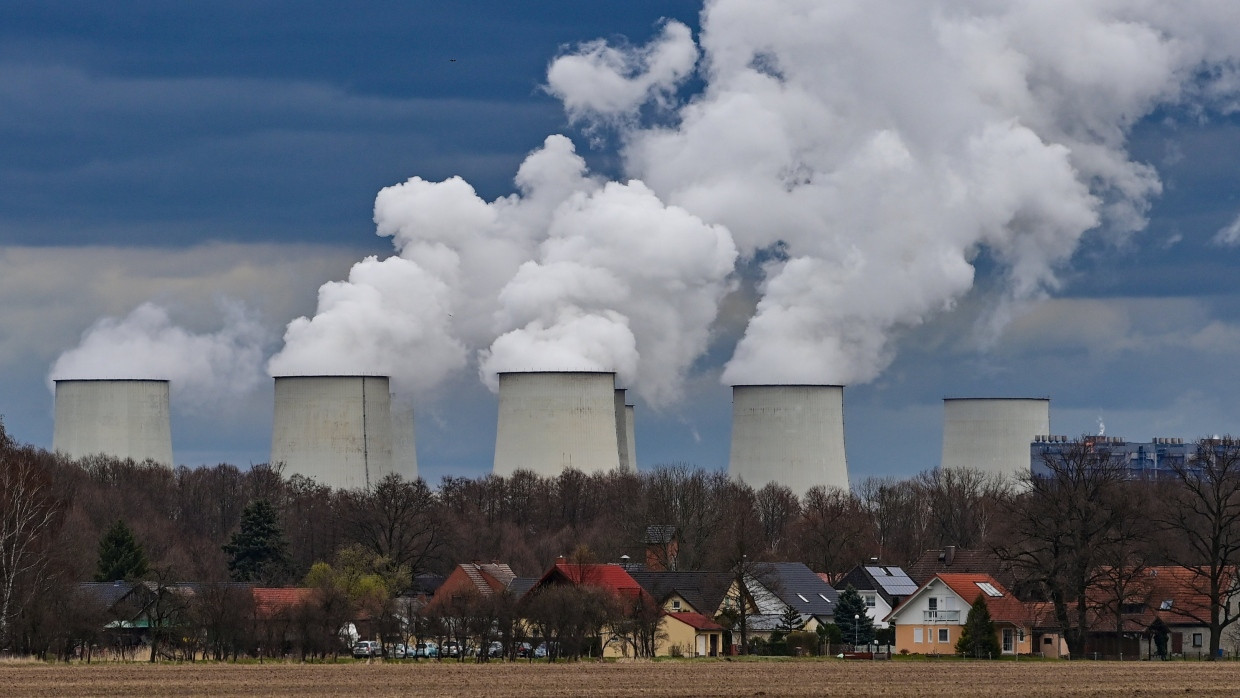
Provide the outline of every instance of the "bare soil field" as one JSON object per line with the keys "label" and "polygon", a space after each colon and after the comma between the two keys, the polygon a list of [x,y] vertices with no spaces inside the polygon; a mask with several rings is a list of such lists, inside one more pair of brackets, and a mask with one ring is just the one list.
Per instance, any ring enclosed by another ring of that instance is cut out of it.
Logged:
{"label": "bare soil field", "polygon": [[316,665],[291,664],[72,664],[0,663],[0,696],[337,696],[659,696],[793,696],[826,695],[883,696],[1109,696],[1153,694],[1235,695],[1240,689],[1240,663],[1152,662],[849,662],[837,660],[759,661],[694,660],[657,662],[548,664],[365,663]]}

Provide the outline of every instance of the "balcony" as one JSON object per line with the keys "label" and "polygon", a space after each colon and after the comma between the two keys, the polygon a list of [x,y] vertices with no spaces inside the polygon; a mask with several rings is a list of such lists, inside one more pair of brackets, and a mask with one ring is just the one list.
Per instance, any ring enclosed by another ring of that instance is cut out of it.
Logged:
{"label": "balcony", "polygon": [[927,610],[923,612],[923,622],[928,623],[959,623],[961,611],[957,610]]}

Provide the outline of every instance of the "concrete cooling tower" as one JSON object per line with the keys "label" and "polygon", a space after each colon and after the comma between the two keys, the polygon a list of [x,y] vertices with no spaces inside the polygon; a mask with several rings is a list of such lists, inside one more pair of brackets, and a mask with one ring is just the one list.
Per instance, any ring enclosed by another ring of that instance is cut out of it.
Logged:
{"label": "concrete cooling tower", "polygon": [[499,374],[499,406],[494,465],[494,474],[507,477],[520,468],[545,476],[556,476],[569,467],[588,473],[613,470],[621,466],[614,372],[512,372]]}
{"label": "concrete cooling tower", "polygon": [[393,439],[389,384],[387,376],[279,376],[275,378],[275,404],[272,440],[271,463],[283,463],[286,475],[299,474],[336,489],[368,488],[393,471]]}
{"label": "concrete cooling tower", "polygon": [[633,470],[634,466],[629,448],[629,434],[632,426],[628,423],[629,415],[626,409],[626,389],[616,389],[614,406],[615,412],[615,422],[619,452],[620,470]]}
{"label": "concrete cooling tower", "polygon": [[1049,434],[1049,398],[946,398],[944,402],[944,423],[941,468],[969,468],[1005,476],[1013,476],[1020,472],[1028,472],[1030,467],[1030,445],[1036,435]]}
{"label": "concrete cooling tower", "polygon": [[624,405],[626,432],[625,436],[626,444],[626,452],[628,460],[628,466],[631,470],[636,471],[637,467],[635,440],[635,407],[632,405]]}
{"label": "concrete cooling tower", "polygon": [[799,496],[817,485],[847,489],[849,485],[844,440],[842,386],[808,385],[738,385],[733,387],[733,418],[729,475],[742,480],[757,490],[772,481],[787,486]]}
{"label": "concrete cooling tower", "polygon": [[139,462],[149,460],[168,465],[174,465],[171,438],[169,384],[167,380],[59,380],[55,381],[55,416],[53,440],[53,450],[74,458],[100,454]]}
{"label": "concrete cooling tower", "polygon": [[418,476],[418,467],[415,440],[415,419],[413,405],[407,401],[398,399],[392,395],[390,406],[392,426],[393,471],[399,474],[404,480],[416,480]]}

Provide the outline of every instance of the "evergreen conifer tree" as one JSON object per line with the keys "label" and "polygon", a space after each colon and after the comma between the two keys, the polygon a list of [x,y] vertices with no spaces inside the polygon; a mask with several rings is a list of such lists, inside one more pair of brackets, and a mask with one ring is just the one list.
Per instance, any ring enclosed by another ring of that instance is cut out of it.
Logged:
{"label": "evergreen conifer tree", "polygon": [[967,657],[984,659],[991,658],[999,658],[1001,651],[995,629],[984,596],[979,595],[971,607],[967,617],[966,622],[956,646],[957,652]]}
{"label": "evergreen conifer tree", "polygon": [[844,591],[840,593],[837,605],[834,611],[834,620],[841,632],[843,643],[863,645],[872,642],[874,638],[874,629],[873,620],[868,616],[866,603],[853,586],[849,585]]}
{"label": "evergreen conifer tree", "polygon": [[267,499],[258,499],[248,504],[242,512],[239,528],[222,550],[229,556],[229,570],[234,581],[267,584],[282,583],[287,575],[287,542],[278,522],[276,510]]}
{"label": "evergreen conifer tree", "polygon": [[97,570],[95,576],[96,582],[106,582],[138,579],[148,572],[148,565],[143,549],[123,520],[118,519],[101,537],[98,550]]}

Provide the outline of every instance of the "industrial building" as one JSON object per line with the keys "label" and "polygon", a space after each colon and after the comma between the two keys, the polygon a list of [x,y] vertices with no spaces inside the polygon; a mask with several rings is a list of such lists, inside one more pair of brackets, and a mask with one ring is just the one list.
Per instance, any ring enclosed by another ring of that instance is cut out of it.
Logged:
{"label": "industrial building", "polygon": [[275,398],[272,437],[271,464],[283,464],[286,475],[299,474],[336,489],[368,488],[393,471],[393,426],[389,380],[386,376],[324,375],[320,376],[275,376]]}
{"label": "industrial building", "polygon": [[1051,464],[1067,465],[1097,463],[1113,464],[1124,469],[1129,479],[1150,480],[1175,477],[1174,468],[1190,465],[1198,447],[1194,442],[1185,443],[1182,438],[1158,437],[1148,442],[1130,442],[1121,437],[1105,436],[1087,436],[1082,439],[1071,439],[1063,435],[1037,435],[1030,445],[1029,470],[1034,477],[1050,477],[1053,473]]}
{"label": "industrial building", "polygon": [[499,374],[499,400],[494,462],[494,474],[506,477],[521,469],[552,477],[559,475],[564,469],[571,468],[590,473],[614,470],[621,466],[621,433],[627,433],[623,394],[615,390],[615,374],[611,372],[506,372]]}
{"label": "industrial building", "polygon": [[943,402],[944,421],[941,468],[968,468],[1007,477],[1013,477],[1028,471],[1029,445],[1037,435],[1049,433],[1049,398],[1002,398],[988,397],[984,398],[946,398]]}
{"label": "industrial building", "polygon": [[168,380],[124,379],[95,379],[91,380],[55,380],[55,411],[52,449],[71,458],[79,458],[98,454],[141,462],[148,460],[167,465],[174,465],[170,421],[170,390]]}
{"label": "industrial building", "polygon": [[733,412],[729,475],[759,489],[771,481],[787,486],[800,496],[816,485],[846,489],[849,485],[844,439],[843,406],[843,387],[824,385],[733,385]]}

